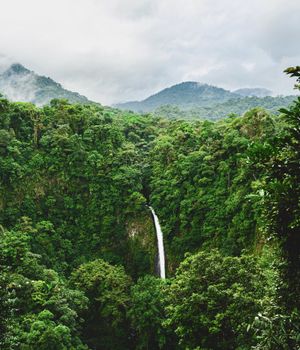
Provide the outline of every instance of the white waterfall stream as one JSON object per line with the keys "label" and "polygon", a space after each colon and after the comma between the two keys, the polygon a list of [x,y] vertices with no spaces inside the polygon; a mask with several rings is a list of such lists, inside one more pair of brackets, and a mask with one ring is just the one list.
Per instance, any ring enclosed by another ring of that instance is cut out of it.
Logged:
{"label": "white waterfall stream", "polygon": [[160,276],[163,280],[164,279],[166,278],[165,267],[165,257],[163,239],[163,235],[159,221],[157,216],[154,210],[150,205],[149,207],[153,216],[156,233],[157,237],[158,250],[159,266],[159,270]]}

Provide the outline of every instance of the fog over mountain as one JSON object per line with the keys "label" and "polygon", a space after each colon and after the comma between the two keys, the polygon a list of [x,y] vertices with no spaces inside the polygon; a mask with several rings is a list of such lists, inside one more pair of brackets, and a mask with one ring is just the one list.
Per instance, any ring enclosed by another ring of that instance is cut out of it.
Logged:
{"label": "fog over mountain", "polygon": [[37,105],[44,105],[49,103],[53,98],[62,98],[67,99],[71,102],[87,103],[91,102],[86,97],[74,92],[64,89],[61,85],[50,78],[49,77],[41,76],[26,68],[22,65],[18,63],[12,64],[12,65],[0,75],[0,93],[1,93],[10,100],[14,101],[29,102],[35,103]]}
{"label": "fog over mountain", "polygon": [[234,91],[232,91],[236,94],[243,96],[252,96],[261,97],[272,96],[272,91],[264,88],[242,88]]}
{"label": "fog over mountain", "polygon": [[198,81],[230,90],[246,87],[263,87],[273,91],[275,95],[281,94],[285,95],[294,93],[289,80],[282,72],[286,67],[296,65],[300,60],[300,48],[298,44],[300,2],[296,0],[255,0],[242,4],[236,0],[188,0],[115,0],[105,1],[83,0],[24,1],[16,0],[5,0],[1,2],[0,21],[0,56],[5,55],[10,63],[19,62],[41,75],[48,76],[59,82],[68,90],[77,91],[92,100],[108,104],[134,100],[142,100],[158,91],[182,81]]}
{"label": "fog over mountain", "polygon": [[[150,112],[157,115],[169,118],[188,119],[209,119],[214,120],[221,119],[233,113],[240,115],[250,108],[258,107],[262,107],[273,113],[277,113],[279,108],[289,106],[294,98],[293,96],[279,97],[271,97],[271,91],[261,88],[242,88],[232,92],[222,88],[198,82],[189,81],[173,85],[158,92],[141,101],[133,101],[125,103],[115,104],[116,108],[142,113],[146,113]],[[16,63],[8,66],[0,76],[0,92],[10,100],[15,101],[32,102],[39,106],[48,104],[53,98],[66,99],[71,102],[87,104],[93,102],[78,93],[64,89],[61,84],[46,76],[41,76],[26,68],[21,63]],[[100,103],[103,101],[94,101]]]}

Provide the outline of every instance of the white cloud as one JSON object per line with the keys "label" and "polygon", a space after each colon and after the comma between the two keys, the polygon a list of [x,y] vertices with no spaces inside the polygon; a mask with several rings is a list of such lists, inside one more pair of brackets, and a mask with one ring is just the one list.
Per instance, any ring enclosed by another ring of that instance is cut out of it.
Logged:
{"label": "white cloud", "polygon": [[300,9],[300,2],[296,0],[252,0],[250,4],[236,0],[58,0],[1,0],[0,25],[0,54],[19,62],[41,74],[49,76],[63,84],[67,88],[77,91],[95,100],[106,103],[142,98],[166,86],[185,80],[194,80],[213,84],[232,89],[247,86],[263,86],[277,93],[291,93],[293,82],[281,72],[286,66],[300,64],[300,48],[297,37],[300,31],[300,22],[297,17]]}

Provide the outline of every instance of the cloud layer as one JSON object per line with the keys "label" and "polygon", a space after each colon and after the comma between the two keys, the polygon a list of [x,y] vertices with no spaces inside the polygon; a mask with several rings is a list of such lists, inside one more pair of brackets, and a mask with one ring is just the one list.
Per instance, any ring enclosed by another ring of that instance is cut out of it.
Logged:
{"label": "cloud layer", "polygon": [[91,99],[107,104],[134,99],[141,99],[160,89],[185,80],[193,80],[212,84],[231,89],[242,87],[265,87],[278,94],[293,93],[292,86],[293,82],[282,74],[282,70],[287,66],[300,64],[300,48],[298,36],[300,32],[300,2],[296,0],[252,0],[250,4],[236,0],[56,0],[2,0],[1,4],[0,21],[0,69],[5,67],[10,61],[19,62],[40,74],[50,76],[68,88],[85,95]]}

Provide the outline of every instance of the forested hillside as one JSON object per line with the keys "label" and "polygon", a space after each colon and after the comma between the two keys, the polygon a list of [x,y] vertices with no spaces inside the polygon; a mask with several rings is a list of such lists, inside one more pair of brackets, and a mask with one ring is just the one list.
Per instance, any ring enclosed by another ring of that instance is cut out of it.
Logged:
{"label": "forested hillside", "polygon": [[43,105],[48,104],[51,100],[56,98],[67,99],[71,102],[76,103],[93,103],[85,97],[76,92],[70,91],[62,87],[62,85],[47,77],[39,75],[18,63],[14,63],[10,67],[0,74],[0,93],[4,94],[9,100],[15,101],[30,102],[40,106]]}
{"label": "forested hillside", "polygon": [[142,101],[135,101],[118,104],[116,107],[127,110],[132,110],[138,112],[150,112],[161,106],[168,105],[177,106],[186,109],[199,105],[205,106],[209,106],[216,102],[221,103],[236,97],[236,99],[239,95],[224,89],[206,84],[202,84],[197,82],[190,81],[188,82],[183,82],[162,90],[157,93],[150,96]]}
{"label": "forested hillside", "polygon": [[[0,346],[3,350],[129,349],[182,349],[207,350],[242,349],[270,350],[300,349],[299,281],[300,243],[299,232],[300,98],[296,99],[290,107],[274,115],[261,108],[252,109],[241,116],[233,116],[217,122],[170,120],[148,115],[139,115],[97,105],[70,104],[64,100],[52,100],[50,105],[40,108],[28,103],[14,103],[0,97]],[[156,211],[163,229],[167,263],[167,280],[158,279],[156,272],[156,239],[150,211],[146,204],[150,204]],[[299,70],[288,71],[299,77]]]}
{"label": "forested hillside", "polygon": [[239,116],[245,113],[250,109],[260,107],[273,114],[278,114],[278,109],[289,107],[295,99],[295,96],[279,96],[275,97],[269,96],[264,97],[246,96],[247,97],[234,98],[224,102],[214,101],[211,105],[205,106],[200,105],[187,109],[172,105],[164,105],[157,108],[152,112],[154,115],[170,119],[200,120],[210,120],[214,121],[222,119],[232,115]]}
{"label": "forested hillside", "polygon": [[151,113],[157,116],[172,119],[201,120],[217,120],[222,119],[233,114],[237,116],[241,115],[251,108],[262,107],[273,114],[277,114],[280,108],[287,107],[293,102],[296,96],[281,96],[271,97],[272,92],[266,89],[258,88],[239,89],[233,92],[214,86],[192,82],[184,82],[165,89],[141,101],[135,101],[117,104],[116,107],[125,110],[130,110],[139,113]]}

